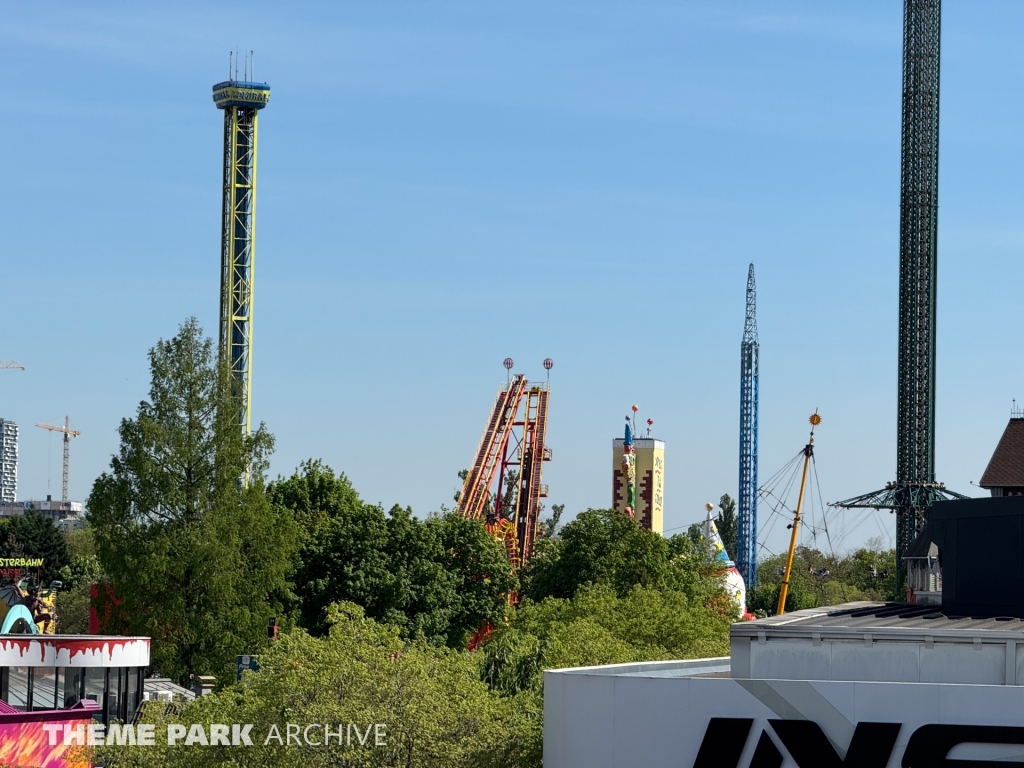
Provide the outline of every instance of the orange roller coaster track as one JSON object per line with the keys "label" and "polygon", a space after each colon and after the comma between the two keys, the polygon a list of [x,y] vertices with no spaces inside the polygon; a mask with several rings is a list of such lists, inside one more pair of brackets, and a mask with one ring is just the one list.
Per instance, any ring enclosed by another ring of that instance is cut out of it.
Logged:
{"label": "orange roller coaster track", "polygon": [[[499,391],[473,461],[466,476],[458,507],[464,517],[472,519],[486,518],[489,530],[502,541],[514,566],[519,567],[529,559],[537,535],[541,505],[540,499],[547,496],[547,486],[542,483],[543,465],[552,455],[546,444],[546,432],[550,383],[530,384],[522,374],[515,374]],[[518,467],[518,473],[515,501],[512,509],[502,509],[502,486],[511,467]],[[492,498],[491,489],[496,479],[497,490]]]}

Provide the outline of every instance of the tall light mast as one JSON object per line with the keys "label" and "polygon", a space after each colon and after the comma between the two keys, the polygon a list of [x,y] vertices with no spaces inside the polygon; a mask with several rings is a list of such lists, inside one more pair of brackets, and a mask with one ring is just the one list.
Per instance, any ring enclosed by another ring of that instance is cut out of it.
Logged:
{"label": "tall light mast", "polygon": [[924,526],[926,509],[935,501],[966,497],[948,490],[935,477],[935,427],[938,173],[941,0],[904,0],[904,32],[901,161],[897,451],[896,480],[880,490],[838,503],[842,508],[869,507],[896,512],[896,567],[902,581],[905,570],[903,555]]}
{"label": "tall light mast", "polygon": [[738,509],[737,520],[738,531],[736,561],[737,567],[749,589],[757,582],[757,507],[758,469],[759,345],[756,322],[756,288],[753,262],[749,267],[746,294],[746,314],[741,353],[739,475]]}
{"label": "tall light mast", "polygon": [[224,111],[223,198],[219,343],[220,353],[227,361],[240,389],[243,404],[239,419],[244,434],[251,432],[251,407],[255,231],[258,112],[269,102],[270,88],[267,84],[237,79],[237,58],[232,78],[213,87],[213,98],[216,106]]}

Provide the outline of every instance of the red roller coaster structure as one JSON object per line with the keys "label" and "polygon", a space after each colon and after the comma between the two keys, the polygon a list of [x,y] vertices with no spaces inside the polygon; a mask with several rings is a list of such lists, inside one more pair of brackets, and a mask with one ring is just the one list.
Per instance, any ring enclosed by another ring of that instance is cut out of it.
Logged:
{"label": "red roller coaster structure", "polygon": [[[467,473],[458,506],[461,515],[471,519],[485,519],[489,531],[505,545],[513,566],[520,567],[527,561],[532,553],[538,530],[541,498],[548,496],[547,486],[542,483],[543,463],[552,457],[551,449],[545,445],[550,383],[532,384],[521,374],[513,374],[507,382],[499,388],[492,410],[473,461]],[[511,467],[518,467],[517,486],[512,510],[504,509],[502,486]],[[497,490],[493,497],[490,490],[497,476]],[[506,369],[511,369],[512,361],[510,357],[505,362]],[[543,362],[549,371],[552,363],[549,358]]]}

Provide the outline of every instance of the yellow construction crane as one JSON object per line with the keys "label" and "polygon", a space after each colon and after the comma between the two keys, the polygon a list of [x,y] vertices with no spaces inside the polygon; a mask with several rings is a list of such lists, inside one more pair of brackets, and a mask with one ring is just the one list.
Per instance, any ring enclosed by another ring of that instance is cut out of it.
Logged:
{"label": "yellow construction crane", "polygon": [[69,417],[66,416],[64,427],[38,423],[35,426],[54,432],[62,433],[64,435],[63,442],[63,471],[62,502],[68,503],[68,478],[70,438],[80,436],[81,432],[70,429],[69,422]]}

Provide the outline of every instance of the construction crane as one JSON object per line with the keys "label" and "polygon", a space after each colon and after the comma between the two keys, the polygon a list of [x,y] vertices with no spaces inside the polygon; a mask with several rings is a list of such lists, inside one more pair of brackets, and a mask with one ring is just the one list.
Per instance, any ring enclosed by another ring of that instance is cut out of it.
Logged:
{"label": "construction crane", "polygon": [[25,367],[14,361],[0,361],[0,370],[25,370]]}
{"label": "construction crane", "polygon": [[70,429],[69,419],[66,415],[64,427],[38,423],[37,422],[36,427],[63,434],[63,468],[62,501],[68,503],[68,486],[69,454],[70,438],[80,436],[81,432]]}
{"label": "construction crane", "polygon": [[[540,499],[548,495],[547,486],[542,483],[543,463],[551,459],[553,453],[545,444],[550,383],[530,384],[523,374],[514,374],[499,390],[481,440],[465,479],[458,506],[461,516],[472,519],[485,519],[489,532],[503,543],[514,566],[519,567],[527,561],[532,553],[539,523]],[[519,467],[512,509],[503,509],[502,485],[513,476],[508,471],[510,467]],[[497,476],[497,489],[492,506],[491,486]],[[543,365],[549,372],[554,363],[547,358]],[[506,369],[511,370],[513,362],[509,357],[505,362]]]}

